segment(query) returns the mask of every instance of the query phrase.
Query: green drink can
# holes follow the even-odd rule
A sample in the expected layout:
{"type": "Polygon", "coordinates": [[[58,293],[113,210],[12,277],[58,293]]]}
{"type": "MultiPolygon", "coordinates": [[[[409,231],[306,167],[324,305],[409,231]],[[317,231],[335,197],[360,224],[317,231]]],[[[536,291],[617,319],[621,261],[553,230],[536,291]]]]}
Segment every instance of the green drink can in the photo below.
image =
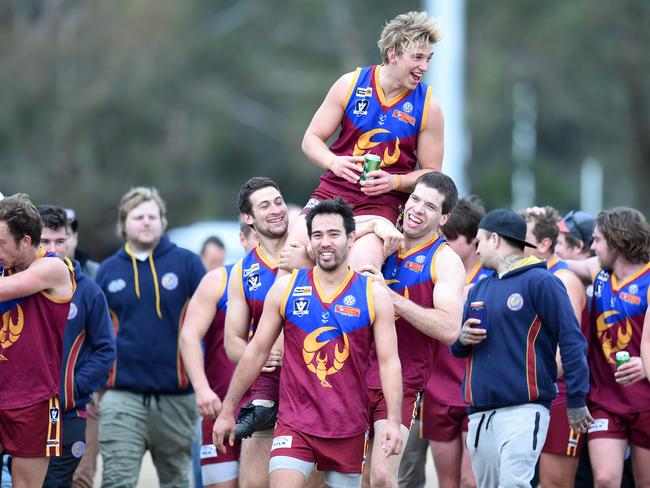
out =
{"type": "Polygon", "coordinates": [[[365,154],[364,159],[363,171],[360,180],[364,181],[368,179],[368,172],[375,171],[380,169],[381,162],[381,158],[379,156],[372,154],[365,154]]]}
{"type": "Polygon", "coordinates": [[[626,351],[618,351],[615,356],[616,364],[617,368],[623,364],[629,362],[630,360],[630,356],[628,352],[626,351]]]}

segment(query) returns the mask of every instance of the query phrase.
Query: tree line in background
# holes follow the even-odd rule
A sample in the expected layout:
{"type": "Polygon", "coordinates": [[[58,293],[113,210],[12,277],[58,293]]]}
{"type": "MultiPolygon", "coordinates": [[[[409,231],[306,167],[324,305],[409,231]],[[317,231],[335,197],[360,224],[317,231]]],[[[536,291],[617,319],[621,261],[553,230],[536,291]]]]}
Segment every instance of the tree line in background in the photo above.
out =
{"type": "MultiPolygon", "coordinates": [[[[98,259],[110,253],[118,243],[114,231],[118,199],[131,185],[157,185],[167,202],[170,225],[183,225],[200,219],[236,217],[235,197],[240,184],[251,175],[267,175],[278,181],[288,201],[303,204],[321,172],[299,150],[305,127],[331,84],[342,73],[380,60],[376,42],[384,22],[402,11],[422,8],[419,2],[312,0],[263,1],[153,0],[0,0],[0,192],[27,191],[37,203],[56,203],[75,208],[80,217],[82,241],[98,259]]],[[[522,81],[535,88],[538,100],[536,175],[538,203],[556,205],[561,211],[577,207],[580,161],[591,155],[605,164],[605,205],[633,205],[650,214],[650,197],[646,190],[650,175],[650,64],[645,48],[650,44],[650,3],[644,0],[515,1],[489,2],[467,0],[467,124],[471,135],[468,177],[473,191],[481,195],[489,206],[510,205],[512,88],[522,81]]]]}

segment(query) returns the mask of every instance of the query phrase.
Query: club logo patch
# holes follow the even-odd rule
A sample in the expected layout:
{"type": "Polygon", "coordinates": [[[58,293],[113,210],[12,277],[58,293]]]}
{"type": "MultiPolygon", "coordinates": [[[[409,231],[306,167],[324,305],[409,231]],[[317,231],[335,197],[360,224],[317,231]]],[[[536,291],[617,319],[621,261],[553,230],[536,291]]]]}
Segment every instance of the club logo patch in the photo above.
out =
{"type": "Polygon", "coordinates": [[[261,280],[259,273],[255,273],[249,276],[248,275],[247,282],[248,289],[251,293],[255,291],[262,285],[261,280]]]}
{"type": "Polygon", "coordinates": [[[68,320],[71,320],[75,318],[78,314],[78,309],[74,302],[71,302],[70,305],[68,316],[68,320]]]}
{"type": "Polygon", "coordinates": [[[71,447],[71,453],[73,457],[78,458],[82,458],[85,451],[85,443],[82,441],[76,441],[71,447]]]}
{"type": "Polygon", "coordinates": [[[358,308],[341,305],[336,305],[335,308],[335,312],[346,316],[357,317],[361,316],[360,315],[360,309],[358,308]]]}
{"type": "Polygon", "coordinates": [[[344,304],[348,306],[354,306],[356,303],[356,298],[352,295],[346,295],[343,300],[344,304]]]}
{"type": "Polygon", "coordinates": [[[414,126],[416,121],[415,117],[411,116],[406,113],[399,110],[394,110],[392,114],[393,117],[396,118],[401,121],[409,124],[413,126],[414,126]]]}
{"type": "Polygon", "coordinates": [[[60,419],[60,413],[59,408],[55,407],[51,407],[49,410],[49,415],[50,423],[58,423],[60,419]]]}
{"type": "Polygon", "coordinates": [[[631,294],[635,295],[638,293],[639,289],[637,284],[631,284],[628,288],[628,292],[631,294]]]}
{"type": "Polygon", "coordinates": [[[171,291],[177,288],[179,283],[179,279],[177,275],[173,272],[169,272],[164,274],[161,280],[161,285],[167,290],[171,291]]]}
{"type": "Polygon", "coordinates": [[[107,288],[110,293],[116,293],[122,291],[126,286],[126,281],[120,278],[115,280],[114,280],[109,283],[107,288]]]}
{"type": "Polygon", "coordinates": [[[423,269],[423,265],[412,261],[407,261],[405,264],[405,268],[418,273],[422,271],[423,269]]]}
{"type": "Polygon", "coordinates": [[[418,255],[415,259],[416,262],[420,264],[423,264],[426,260],[426,256],[424,255],[418,255]]]}
{"type": "Polygon", "coordinates": [[[322,312],[321,315],[321,322],[325,324],[328,322],[329,318],[329,312],[322,312]]]}
{"type": "Polygon", "coordinates": [[[405,113],[409,114],[413,111],[413,107],[412,103],[408,102],[407,102],[403,104],[402,109],[405,113]]]}
{"type": "Polygon", "coordinates": [[[524,304],[524,300],[522,296],[518,293],[513,293],[508,297],[507,301],[507,305],[510,310],[514,311],[518,311],[522,309],[524,304]]]}
{"type": "Polygon", "coordinates": [[[310,300],[305,298],[299,298],[293,301],[293,309],[292,314],[301,317],[309,314],[309,306],[310,300]]]}
{"type": "Polygon", "coordinates": [[[354,114],[358,116],[365,115],[367,115],[368,112],[369,102],[367,99],[359,99],[355,101],[353,113],[354,114]]]}

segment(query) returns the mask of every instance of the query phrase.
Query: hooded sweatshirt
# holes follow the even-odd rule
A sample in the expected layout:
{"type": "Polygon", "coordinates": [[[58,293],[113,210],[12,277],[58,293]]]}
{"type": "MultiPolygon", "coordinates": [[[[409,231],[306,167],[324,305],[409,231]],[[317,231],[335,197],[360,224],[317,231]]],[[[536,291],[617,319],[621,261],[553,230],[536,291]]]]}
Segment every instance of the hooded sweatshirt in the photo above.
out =
{"type": "Polygon", "coordinates": [[[105,381],[115,357],[115,339],[106,299],[100,287],[82,272],[79,261],[73,260],[75,278],[77,286],[70,305],[66,327],[64,332],[63,357],[61,372],[61,385],[60,404],[64,412],[64,417],[75,416],[84,416],[85,405],[91,401],[93,392],[98,391],[105,381]]]}
{"type": "Polygon", "coordinates": [[[179,337],[186,306],[206,271],[197,255],[170,242],[168,236],[163,236],[157,246],[145,261],[137,260],[127,244],[101,264],[97,274],[97,282],[106,295],[112,318],[116,336],[116,359],[108,379],[107,387],[148,394],[170,394],[191,393],[191,387],[182,363],[179,346],[179,337]]]}
{"type": "Polygon", "coordinates": [[[487,312],[487,339],[474,346],[464,346],[458,341],[450,347],[455,357],[467,357],[466,372],[462,387],[464,400],[469,406],[469,413],[483,410],[529,403],[538,403],[549,407],[556,394],[557,368],[555,358],[558,342],[564,370],[564,377],[567,387],[567,407],[574,408],[585,406],[585,398],[589,385],[589,373],[585,356],[586,342],[574,314],[565,288],[560,280],[547,271],[545,261],[530,257],[521,260],[515,268],[500,276],[496,273],[478,282],[470,291],[464,307],[463,324],[469,316],[469,303],[483,301],[487,312]]]}

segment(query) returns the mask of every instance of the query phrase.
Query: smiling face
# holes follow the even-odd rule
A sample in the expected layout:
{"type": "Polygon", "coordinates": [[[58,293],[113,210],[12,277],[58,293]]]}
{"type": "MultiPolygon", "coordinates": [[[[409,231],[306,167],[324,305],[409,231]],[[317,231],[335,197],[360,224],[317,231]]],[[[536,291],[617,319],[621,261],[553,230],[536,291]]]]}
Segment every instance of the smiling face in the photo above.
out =
{"type": "Polygon", "coordinates": [[[286,235],[288,227],[288,212],[287,207],[280,192],[275,188],[271,186],[267,186],[252,193],[249,197],[251,205],[252,214],[243,214],[242,218],[246,224],[252,225],[259,236],[267,237],[273,239],[281,238],[286,235]]]}
{"type": "Polygon", "coordinates": [[[322,269],[326,271],[334,271],[343,265],[347,265],[347,257],[354,240],[353,233],[349,237],[346,233],[342,216],[338,214],[323,213],[315,216],[312,222],[312,231],[310,239],[310,243],[314,253],[317,265],[322,269]]]}
{"type": "Polygon", "coordinates": [[[402,231],[407,239],[412,240],[416,240],[430,235],[438,231],[439,226],[444,225],[448,218],[448,214],[443,215],[442,210],[444,199],[444,195],[437,190],[424,184],[420,183],[414,189],[406,203],[404,209],[404,214],[402,226],[402,231]]]}
{"type": "Polygon", "coordinates": [[[389,64],[399,83],[407,89],[414,90],[421,81],[424,75],[428,70],[433,53],[433,48],[431,44],[425,43],[420,43],[406,50],[401,55],[396,56],[394,50],[389,51],[389,64]]]}

